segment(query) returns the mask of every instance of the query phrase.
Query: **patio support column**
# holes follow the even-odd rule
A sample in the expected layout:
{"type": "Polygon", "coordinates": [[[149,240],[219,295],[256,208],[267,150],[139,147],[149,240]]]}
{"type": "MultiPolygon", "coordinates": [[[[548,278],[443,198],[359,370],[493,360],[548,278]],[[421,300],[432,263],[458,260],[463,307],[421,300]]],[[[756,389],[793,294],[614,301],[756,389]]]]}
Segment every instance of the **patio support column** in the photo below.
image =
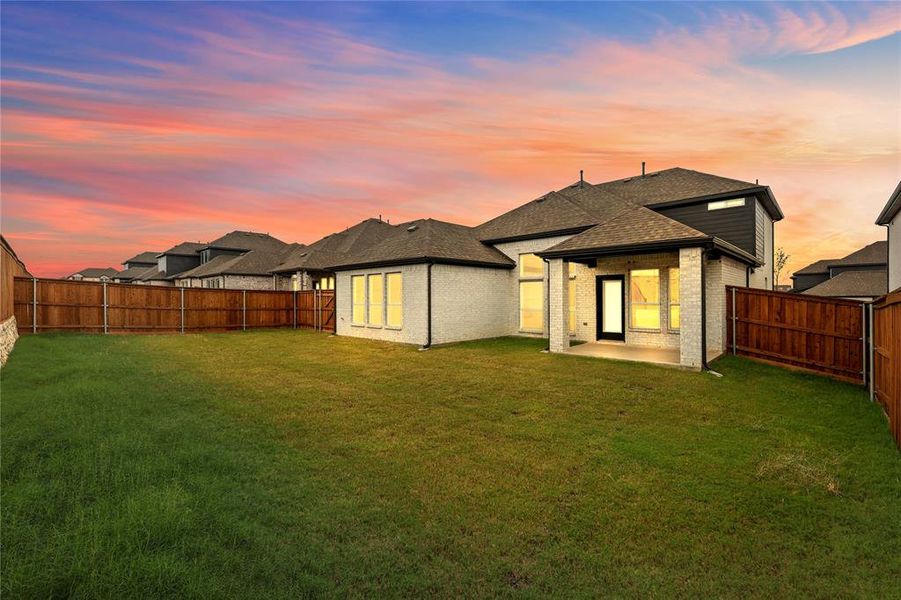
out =
{"type": "Polygon", "coordinates": [[[682,248],[679,252],[680,316],[680,364],[684,367],[695,369],[701,369],[703,363],[701,354],[702,350],[701,335],[702,324],[701,273],[702,248],[682,248]]]}
{"type": "Polygon", "coordinates": [[[561,259],[550,259],[548,263],[549,273],[549,347],[551,352],[563,352],[569,348],[570,343],[568,329],[568,293],[569,263],[561,259]]]}

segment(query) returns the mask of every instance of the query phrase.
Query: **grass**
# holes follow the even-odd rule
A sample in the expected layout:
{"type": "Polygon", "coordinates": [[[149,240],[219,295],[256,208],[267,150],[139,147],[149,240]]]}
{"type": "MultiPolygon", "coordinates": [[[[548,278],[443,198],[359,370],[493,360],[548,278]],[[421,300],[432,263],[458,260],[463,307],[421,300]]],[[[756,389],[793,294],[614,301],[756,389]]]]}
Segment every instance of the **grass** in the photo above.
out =
{"type": "Polygon", "coordinates": [[[144,337],[43,335],[21,339],[2,373],[0,413],[2,461],[2,594],[6,597],[526,596],[898,597],[901,566],[901,463],[880,411],[860,388],[729,357],[714,366],[724,378],[635,364],[542,354],[542,340],[498,339],[419,351],[402,346],[292,331],[144,337]]]}

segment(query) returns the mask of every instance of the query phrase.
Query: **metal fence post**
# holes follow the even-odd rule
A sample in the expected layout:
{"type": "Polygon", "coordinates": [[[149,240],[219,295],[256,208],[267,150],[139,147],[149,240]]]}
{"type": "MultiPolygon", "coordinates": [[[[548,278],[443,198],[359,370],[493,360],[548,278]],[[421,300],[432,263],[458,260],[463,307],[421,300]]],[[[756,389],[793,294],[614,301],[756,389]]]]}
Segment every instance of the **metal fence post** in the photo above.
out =
{"type": "Polygon", "coordinates": [[[862,319],[861,328],[862,326],[861,335],[862,346],[861,363],[861,376],[865,385],[868,383],[867,378],[867,358],[868,354],[867,349],[867,324],[866,319],[867,313],[865,304],[861,304],[861,321],[862,319]]]}
{"type": "Polygon", "coordinates": [[[869,394],[871,402],[875,400],[875,349],[874,326],[874,307],[872,302],[868,304],[869,328],[869,394]]]}
{"type": "Polygon", "coordinates": [[[108,293],[107,282],[102,282],[103,300],[103,333],[108,335],[108,293]]]}
{"type": "Polygon", "coordinates": [[[185,290],[183,286],[180,290],[180,329],[182,335],[185,331],[185,302],[184,304],[185,296],[185,290]]]}
{"type": "Polygon", "coordinates": [[[736,290],[734,286],[732,289],[732,351],[733,355],[736,355],[737,340],[736,339],[736,317],[737,319],[736,310],[736,290]]]}
{"type": "Polygon", "coordinates": [[[37,332],[37,278],[33,278],[33,300],[32,305],[33,321],[32,325],[33,333],[36,334],[37,332]]]}
{"type": "Polygon", "coordinates": [[[242,330],[246,331],[246,289],[242,291],[242,330]]]}
{"type": "Polygon", "coordinates": [[[297,290],[293,290],[293,319],[292,328],[297,329],[297,290]]]}

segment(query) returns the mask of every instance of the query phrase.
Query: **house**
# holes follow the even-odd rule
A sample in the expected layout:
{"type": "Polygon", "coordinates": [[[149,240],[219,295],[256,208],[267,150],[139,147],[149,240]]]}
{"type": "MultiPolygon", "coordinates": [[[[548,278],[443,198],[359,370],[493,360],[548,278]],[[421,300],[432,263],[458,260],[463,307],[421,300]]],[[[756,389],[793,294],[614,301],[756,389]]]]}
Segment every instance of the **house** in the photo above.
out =
{"type": "Polygon", "coordinates": [[[901,210],[901,182],[899,182],[877,219],[876,224],[885,226],[887,230],[887,291],[894,291],[901,287],[901,218],[899,214],[901,210]]]}
{"type": "Polygon", "coordinates": [[[792,275],[793,291],[807,295],[853,299],[869,300],[885,294],[887,289],[887,242],[879,241],[868,245],[842,258],[819,260],[797,271],[792,275]]]}
{"type": "Polygon", "coordinates": [[[235,230],[213,241],[199,249],[199,265],[170,277],[178,287],[201,287],[219,289],[275,289],[275,280],[271,270],[281,263],[290,252],[303,248],[303,244],[288,244],[268,234],[235,230]]]}
{"type": "Polygon", "coordinates": [[[335,272],[330,268],[333,263],[341,262],[341,257],[358,253],[385,239],[395,231],[394,227],[380,219],[370,218],[340,232],[330,234],[307,246],[294,249],[271,271],[276,277],[276,289],[289,290],[334,289],[335,281],[335,272]]]}
{"type": "Polygon", "coordinates": [[[772,288],[774,222],[784,217],[769,187],[679,168],[675,168],[595,185],[582,180],[557,191],[553,191],[476,227],[425,219],[388,227],[382,240],[333,260],[325,269],[336,273],[336,334],[424,345],[509,335],[525,335],[549,338],[549,351],[602,355],[627,351],[652,353],[654,360],[699,369],[725,349],[725,285],[772,288]],[[571,339],[591,342],[570,349],[571,339]]]}
{"type": "Polygon", "coordinates": [[[66,277],[67,280],[81,281],[104,282],[112,281],[119,271],[113,268],[87,268],[66,277]]]}
{"type": "Polygon", "coordinates": [[[138,277],[145,274],[157,265],[157,256],[161,253],[152,251],[146,251],[128,259],[122,263],[124,269],[116,274],[112,281],[119,283],[130,283],[138,277]]]}
{"type": "Polygon", "coordinates": [[[157,286],[174,286],[173,276],[193,268],[200,265],[200,256],[199,251],[208,245],[200,242],[182,242],[156,256],[157,264],[132,280],[132,283],[157,286]]]}

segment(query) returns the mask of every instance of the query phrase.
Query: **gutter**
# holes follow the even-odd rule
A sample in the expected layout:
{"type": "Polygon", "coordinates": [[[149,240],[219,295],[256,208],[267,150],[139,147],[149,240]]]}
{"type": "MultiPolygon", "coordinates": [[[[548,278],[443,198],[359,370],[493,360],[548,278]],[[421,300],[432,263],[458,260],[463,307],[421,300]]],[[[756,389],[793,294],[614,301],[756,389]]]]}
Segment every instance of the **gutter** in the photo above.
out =
{"type": "Polygon", "coordinates": [[[419,350],[426,350],[430,348],[432,344],[432,269],[433,263],[429,262],[427,265],[427,339],[425,344],[419,350]]]}
{"type": "Polygon", "coordinates": [[[545,310],[546,316],[545,323],[547,338],[547,343],[545,351],[549,353],[550,351],[550,273],[549,271],[550,267],[549,260],[543,257],[542,259],[545,265],[545,285],[546,291],[545,310]]]}
{"type": "Polygon", "coordinates": [[[702,249],[701,254],[701,309],[702,313],[701,326],[701,370],[706,372],[710,370],[707,360],[707,326],[706,303],[706,269],[705,265],[708,253],[708,249],[702,249]]]}

